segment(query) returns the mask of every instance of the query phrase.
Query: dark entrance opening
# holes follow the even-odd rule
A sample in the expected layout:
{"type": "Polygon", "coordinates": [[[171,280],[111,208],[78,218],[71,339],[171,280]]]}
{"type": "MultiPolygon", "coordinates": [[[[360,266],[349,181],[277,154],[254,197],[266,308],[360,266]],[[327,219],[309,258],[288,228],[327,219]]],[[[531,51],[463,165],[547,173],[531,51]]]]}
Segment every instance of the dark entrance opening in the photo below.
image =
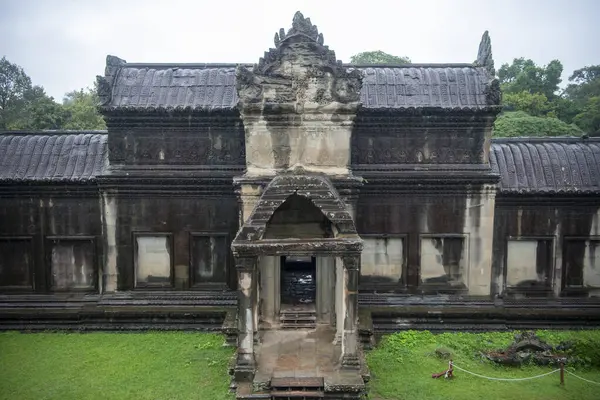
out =
{"type": "Polygon", "coordinates": [[[281,303],[287,305],[315,304],[316,295],[316,261],[315,257],[282,256],[281,261],[281,303]]]}

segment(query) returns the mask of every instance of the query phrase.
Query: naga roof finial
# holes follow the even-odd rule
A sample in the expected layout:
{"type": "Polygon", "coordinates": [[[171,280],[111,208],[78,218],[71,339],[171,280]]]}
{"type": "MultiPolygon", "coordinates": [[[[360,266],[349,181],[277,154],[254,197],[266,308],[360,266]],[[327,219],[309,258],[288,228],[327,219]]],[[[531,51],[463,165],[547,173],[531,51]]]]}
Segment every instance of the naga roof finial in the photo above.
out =
{"type": "Polygon", "coordinates": [[[488,30],[486,30],[483,35],[480,43],[477,57],[476,64],[485,68],[491,76],[495,76],[495,71],[494,62],[492,54],[491,41],[488,30]]]}

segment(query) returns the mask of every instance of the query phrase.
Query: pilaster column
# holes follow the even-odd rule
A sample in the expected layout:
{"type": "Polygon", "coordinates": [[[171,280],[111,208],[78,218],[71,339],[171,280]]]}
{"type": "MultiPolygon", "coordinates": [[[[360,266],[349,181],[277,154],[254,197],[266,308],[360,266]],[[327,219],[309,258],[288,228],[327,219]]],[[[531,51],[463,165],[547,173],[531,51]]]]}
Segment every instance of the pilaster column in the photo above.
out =
{"type": "Polygon", "coordinates": [[[238,381],[250,381],[253,379],[255,370],[254,345],[255,319],[257,296],[256,267],[257,263],[257,257],[249,257],[245,258],[236,258],[236,268],[238,276],[238,341],[237,360],[235,370],[235,379],[238,381]]]}
{"type": "Polygon", "coordinates": [[[359,268],[359,255],[354,256],[348,256],[342,257],[344,274],[344,300],[345,304],[344,325],[342,341],[342,368],[355,369],[360,368],[360,363],[358,355],[358,290],[359,268]]]}

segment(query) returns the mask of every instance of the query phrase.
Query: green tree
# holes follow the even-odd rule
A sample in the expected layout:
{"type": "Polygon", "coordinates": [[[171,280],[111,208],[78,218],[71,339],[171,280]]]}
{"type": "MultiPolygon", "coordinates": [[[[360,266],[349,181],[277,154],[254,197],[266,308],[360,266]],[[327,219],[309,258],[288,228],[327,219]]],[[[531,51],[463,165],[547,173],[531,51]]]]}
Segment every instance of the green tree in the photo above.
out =
{"type": "Polygon", "coordinates": [[[515,93],[504,93],[502,100],[503,110],[508,111],[523,111],[532,116],[544,116],[551,112],[553,108],[552,104],[550,103],[545,95],[540,93],[531,93],[526,91],[515,93]]]}
{"type": "Polygon", "coordinates": [[[25,104],[24,94],[32,88],[31,80],[25,73],[21,67],[8,61],[5,56],[0,59],[0,130],[5,130],[18,119],[25,104]]]}
{"type": "Polygon", "coordinates": [[[63,128],[75,130],[88,130],[107,129],[103,118],[97,109],[98,100],[97,91],[94,89],[87,88],[68,92],[63,99],[64,110],[68,113],[69,117],[65,122],[63,128]]]}
{"type": "Polygon", "coordinates": [[[498,76],[502,89],[504,93],[520,93],[524,91],[534,94],[534,93],[543,93],[550,102],[557,96],[558,87],[561,82],[561,76],[563,69],[562,63],[557,60],[552,60],[547,66],[537,66],[531,59],[519,58],[515,58],[511,64],[504,63],[498,71],[498,76]]]}
{"type": "Polygon", "coordinates": [[[600,65],[593,65],[591,66],[582,68],[574,71],[572,75],[569,78],[570,84],[565,88],[564,95],[574,101],[586,102],[590,97],[600,96],[600,65]]]}
{"type": "Polygon", "coordinates": [[[517,111],[513,112],[506,112],[502,114],[496,119],[494,129],[494,136],[501,137],[513,137],[552,136],[579,136],[583,133],[579,127],[573,124],[568,124],[554,117],[542,117],[532,116],[522,111],[517,111]]]}
{"type": "Polygon", "coordinates": [[[7,129],[23,129],[32,130],[55,129],[61,129],[68,116],[62,105],[54,101],[54,99],[46,94],[42,86],[34,86],[25,92],[23,105],[19,112],[18,118],[11,122],[7,129]]]}
{"type": "Polygon", "coordinates": [[[396,65],[407,64],[411,63],[410,58],[406,57],[401,57],[392,55],[379,50],[375,51],[370,51],[362,52],[352,56],[349,61],[353,64],[392,64],[396,65]]]}
{"type": "Polygon", "coordinates": [[[583,130],[591,134],[595,134],[600,133],[600,96],[592,97],[588,100],[581,113],[576,115],[573,120],[577,126],[578,126],[583,130]]]}

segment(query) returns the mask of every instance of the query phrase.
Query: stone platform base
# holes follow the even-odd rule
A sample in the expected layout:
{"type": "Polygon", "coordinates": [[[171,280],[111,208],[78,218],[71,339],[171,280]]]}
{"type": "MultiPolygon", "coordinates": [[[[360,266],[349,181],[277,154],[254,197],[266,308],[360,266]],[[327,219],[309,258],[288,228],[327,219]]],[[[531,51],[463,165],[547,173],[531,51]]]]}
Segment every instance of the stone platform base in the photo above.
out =
{"type": "Polygon", "coordinates": [[[132,331],[155,330],[217,331],[225,334],[229,343],[235,343],[236,330],[235,325],[236,301],[235,292],[208,292],[128,292],[100,295],[69,295],[65,294],[47,295],[0,295],[0,330],[35,331],[57,330],[62,331],[132,331]]]}
{"type": "Polygon", "coordinates": [[[328,326],[318,325],[316,329],[294,330],[266,330],[259,333],[260,337],[259,344],[255,346],[256,370],[252,384],[239,382],[236,386],[237,399],[265,398],[270,399],[275,394],[287,391],[300,394],[303,389],[307,394],[306,398],[311,398],[310,394],[321,392],[321,398],[330,399],[359,399],[366,391],[365,383],[368,379],[368,370],[365,365],[362,350],[357,360],[359,367],[351,369],[344,368],[341,361],[341,346],[334,344],[335,331],[328,326]],[[306,384],[301,382],[314,380],[319,379],[323,385],[306,384]],[[267,396],[265,397],[248,397],[250,396],[267,396]]]}

